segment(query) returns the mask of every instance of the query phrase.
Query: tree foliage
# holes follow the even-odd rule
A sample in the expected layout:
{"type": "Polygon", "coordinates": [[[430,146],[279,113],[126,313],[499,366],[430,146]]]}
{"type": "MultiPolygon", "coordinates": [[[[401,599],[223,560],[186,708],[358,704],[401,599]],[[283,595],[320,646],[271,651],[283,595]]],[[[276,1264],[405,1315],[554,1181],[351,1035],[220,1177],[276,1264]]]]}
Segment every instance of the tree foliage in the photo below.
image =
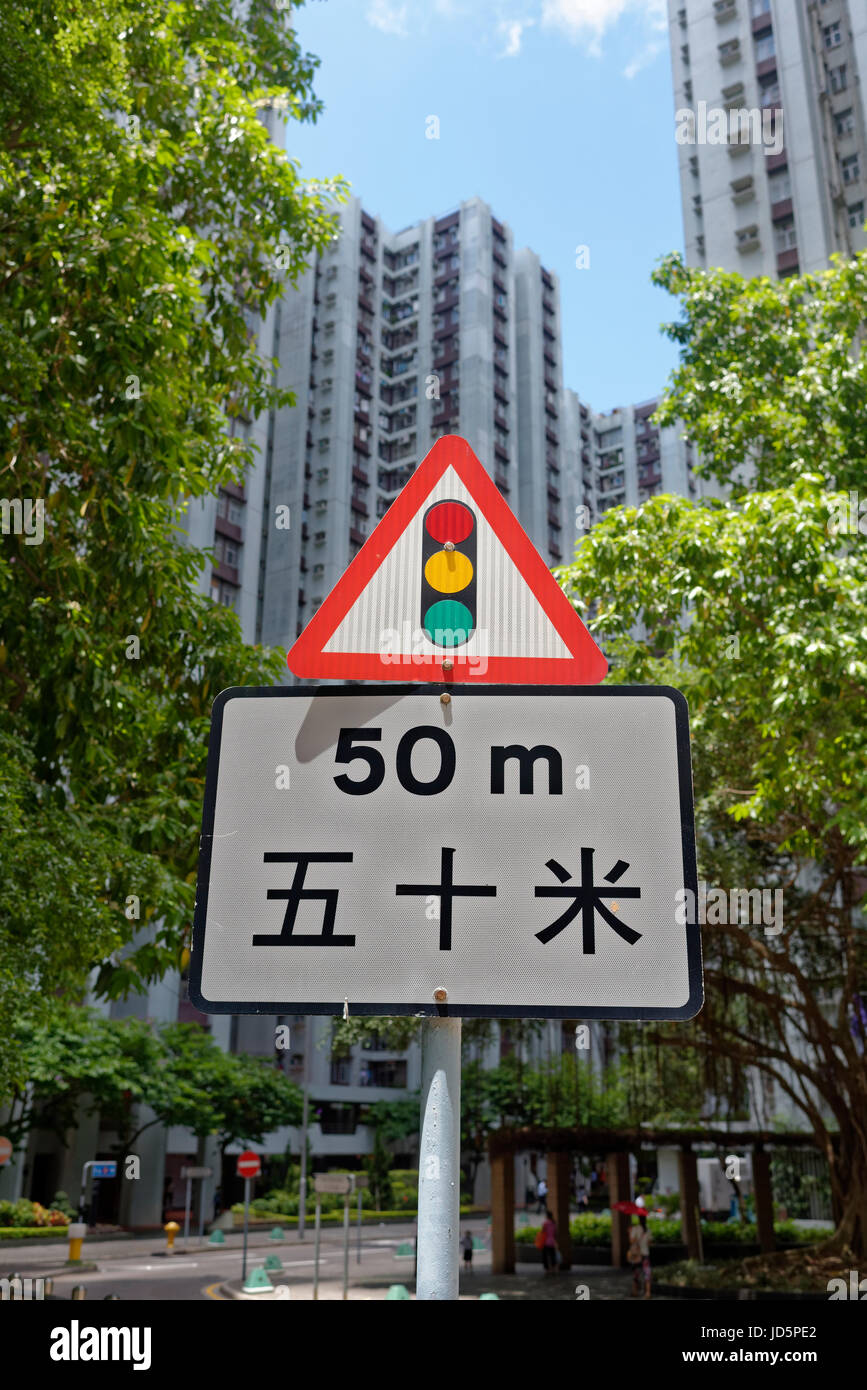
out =
{"type": "MultiPolygon", "coordinates": [[[[308,184],[264,125],[278,114],[290,121],[315,119],[320,107],[311,88],[316,61],[302,52],[286,13],[267,0],[93,0],[10,0],[0,15],[0,422],[4,439],[0,492],[8,503],[42,503],[44,535],[4,534],[0,560],[0,824],[14,888],[0,924],[0,1038],[8,1038],[13,1010],[37,1010],[59,990],[75,993],[95,964],[101,993],[119,996],[176,966],[192,906],[210,703],[224,686],[275,681],[283,670],[280,654],[242,643],[237,617],[201,594],[205,558],[186,539],[185,512],[191,502],[242,478],[255,453],[247,422],[269,408],[290,408],[293,396],[276,386],[272,363],[260,356],[252,326],[335,231],[333,205],[344,190],[338,180],[308,184]]],[[[0,1097],[20,1070],[8,1048],[0,1057],[0,1097]]]]}
{"type": "Polygon", "coordinates": [[[120,1157],[134,1151],[142,1132],[156,1124],[189,1128],[196,1137],[216,1136],[221,1151],[236,1141],[260,1143],[275,1129],[301,1122],[302,1091],[272,1063],[255,1057],[226,1053],[196,1024],[172,1024],[156,1028],[143,1019],[108,1019],[90,1010],[60,1009],[53,1020],[17,1024],[14,1039],[29,1081],[14,1090],[10,1115],[3,1127],[14,1145],[23,1142],[32,1126],[51,1131],[65,1144],[83,1112],[100,1115],[101,1127],[115,1135],[115,1149],[120,1157]]]}
{"type": "MultiPolygon", "coordinates": [[[[613,682],[667,682],[685,691],[690,707],[700,874],[711,885],[783,890],[783,930],[735,921],[706,926],[703,933],[707,1003],[695,1023],[657,1036],[660,1044],[699,1049],[710,1094],[717,1090],[719,1059],[761,1071],[803,1113],[829,1162],[841,1243],[863,1252],[867,1238],[867,1082],[864,996],[867,973],[863,902],[867,856],[867,726],[864,715],[867,687],[867,546],[849,507],[848,487],[863,471],[865,437],[863,324],[867,315],[867,256],[817,275],[775,284],[723,273],[688,270],[674,257],[659,270],[657,281],[682,297],[683,319],[669,330],[684,352],[659,418],[680,418],[703,453],[705,472],[730,488],[728,500],[657,497],[642,507],[610,510],[577,549],[575,563],[561,571],[562,583],[610,655],[613,682]]],[[[775,1117],[765,1095],[767,1123],[775,1117]]]]}

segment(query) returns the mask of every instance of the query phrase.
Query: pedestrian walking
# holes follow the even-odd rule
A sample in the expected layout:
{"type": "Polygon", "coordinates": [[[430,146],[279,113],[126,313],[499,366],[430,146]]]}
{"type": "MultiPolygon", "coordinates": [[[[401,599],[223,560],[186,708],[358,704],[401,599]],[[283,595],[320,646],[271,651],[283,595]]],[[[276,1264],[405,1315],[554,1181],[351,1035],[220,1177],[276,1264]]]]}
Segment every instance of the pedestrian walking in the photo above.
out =
{"type": "Polygon", "coordinates": [[[548,1190],[546,1180],[542,1178],[538,1180],[537,1191],[537,1214],[546,1210],[546,1202],[548,1190]]]}
{"type": "Polygon", "coordinates": [[[466,1272],[472,1273],[473,1244],[473,1239],[472,1234],[466,1230],[461,1240],[461,1246],[463,1253],[464,1268],[466,1272]]]}
{"type": "Polygon", "coordinates": [[[626,1257],[632,1267],[633,1275],[632,1297],[639,1297],[639,1279],[643,1282],[643,1297],[648,1300],[651,1296],[651,1276],[650,1247],[652,1238],[648,1228],[646,1214],[641,1214],[638,1219],[640,1224],[631,1226],[629,1234],[629,1246],[626,1257]]]}
{"type": "Polygon", "coordinates": [[[556,1273],[557,1253],[557,1227],[551,1211],[546,1209],[546,1219],[543,1223],[542,1228],[543,1243],[542,1248],[544,1275],[556,1273]]]}

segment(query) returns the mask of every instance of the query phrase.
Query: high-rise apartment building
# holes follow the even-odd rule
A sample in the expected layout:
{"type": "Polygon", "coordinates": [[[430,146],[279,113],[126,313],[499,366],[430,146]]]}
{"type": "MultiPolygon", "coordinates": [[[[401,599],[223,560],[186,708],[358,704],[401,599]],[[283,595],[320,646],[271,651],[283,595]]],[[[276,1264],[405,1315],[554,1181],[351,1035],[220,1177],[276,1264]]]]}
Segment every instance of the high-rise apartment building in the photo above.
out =
{"type": "Polygon", "coordinates": [[[863,82],[867,73],[867,7],[862,0],[669,0],[670,31],[686,253],[689,265],[736,270],[748,276],[782,277],[826,268],[833,252],[849,255],[867,246],[864,229],[867,182],[867,112],[863,82]]]}
{"type": "Polygon", "coordinates": [[[260,460],[241,488],[229,488],[195,508],[188,525],[193,544],[215,547],[209,587],[215,599],[237,608],[247,638],[289,648],[435,441],[446,433],[466,437],[542,555],[553,565],[571,558],[571,521],[564,532],[563,470],[566,449],[558,281],[531,251],[513,252],[511,233],[477,197],[443,217],[426,219],[393,235],[353,197],[340,213],[340,234],[258,326],[262,354],[279,360],[279,383],[292,389],[297,403],[258,421],[234,421],[232,429],[254,432],[260,460]]]}

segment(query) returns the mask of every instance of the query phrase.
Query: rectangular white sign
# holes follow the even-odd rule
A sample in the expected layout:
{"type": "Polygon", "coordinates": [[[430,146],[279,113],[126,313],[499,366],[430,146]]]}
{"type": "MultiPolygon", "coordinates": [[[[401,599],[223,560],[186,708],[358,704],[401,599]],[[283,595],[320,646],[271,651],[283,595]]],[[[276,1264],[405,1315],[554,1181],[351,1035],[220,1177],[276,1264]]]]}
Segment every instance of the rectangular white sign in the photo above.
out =
{"type": "Polygon", "coordinates": [[[182,1179],[204,1179],[213,1176],[213,1170],[208,1167],[184,1166],[181,1170],[181,1175],[182,1179]]]}
{"type": "Polygon", "coordinates": [[[392,687],[240,688],[223,692],[214,704],[194,929],[190,998],[203,1012],[330,1013],[392,1014],[686,1019],[703,1004],[699,928],[683,907],[697,892],[687,706],[682,694],[667,687],[456,687],[442,704],[439,688],[392,687]]]}
{"type": "Polygon", "coordinates": [[[314,1190],[319,1193],[327,1193],[344,1195],[353,1192],[353,1178],[351,1174],[326,1174],[314,1176],[314,1190]]]}

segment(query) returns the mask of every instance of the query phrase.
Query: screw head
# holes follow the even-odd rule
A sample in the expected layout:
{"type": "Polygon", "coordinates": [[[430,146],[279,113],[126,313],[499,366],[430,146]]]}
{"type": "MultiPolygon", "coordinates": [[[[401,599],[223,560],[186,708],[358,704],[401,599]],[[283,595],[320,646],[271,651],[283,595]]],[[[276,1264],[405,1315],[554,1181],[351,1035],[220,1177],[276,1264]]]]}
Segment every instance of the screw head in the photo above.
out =
{"type": "Polygon", "coordinates": [[[449,552],[454,551],[455,545],[453,541],[446,541],[444,544],[444,549],[449,552]]]}
{"type": "Polygon", "coordinates": [[[453,661],[447,658],[443,660],[442,664],[443,670],[449,671],[453,669],[453,661]]]}
{"type": "Polygon", "coordinates": [[[438,988],[433,991],[433,1000],[438,1003],[443,1003],[447,1001],[447,991],[443,988],[438,988]]]}
{"type": "Polygon", "coordinates": [[[451,700],[451,695],[447,692],[443,692],[440,697],[440,700],[443,705],[449,704],[451,700]]]}

